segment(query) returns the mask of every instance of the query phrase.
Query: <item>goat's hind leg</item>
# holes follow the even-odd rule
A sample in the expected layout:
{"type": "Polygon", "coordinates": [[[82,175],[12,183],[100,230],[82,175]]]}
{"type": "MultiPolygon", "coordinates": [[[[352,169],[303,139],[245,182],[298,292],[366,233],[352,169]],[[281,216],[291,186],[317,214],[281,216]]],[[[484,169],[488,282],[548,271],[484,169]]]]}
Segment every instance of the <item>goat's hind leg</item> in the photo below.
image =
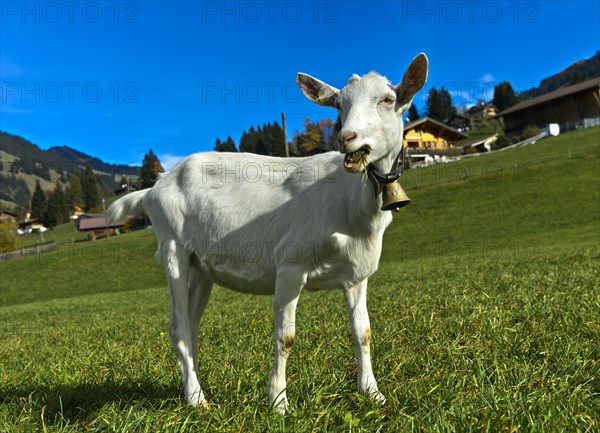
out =
{"type": "Polygon", "coordinates": [[[170,292],[171,311],[170,332],[172,341],[178,357],[182,378],[183,391],[186,401],[193,405],[206,405],[206,401],[198,381],[195,368],[193,335],[190,317],[190,256],[181,245],[174,241],[170,241],[163,247],[164,261],[170,292]]]}
{"type": "Polygon", "coordinates": [[[200,321],[211,294],[213,284],[212,281],[206,280],[202,276],[192,263],[189,276],[189,302],[188,306],[189,310],[190,325],[192,337],[192,353],[194,365],[194,372],[198,375],[198,338],[200,321]]]}

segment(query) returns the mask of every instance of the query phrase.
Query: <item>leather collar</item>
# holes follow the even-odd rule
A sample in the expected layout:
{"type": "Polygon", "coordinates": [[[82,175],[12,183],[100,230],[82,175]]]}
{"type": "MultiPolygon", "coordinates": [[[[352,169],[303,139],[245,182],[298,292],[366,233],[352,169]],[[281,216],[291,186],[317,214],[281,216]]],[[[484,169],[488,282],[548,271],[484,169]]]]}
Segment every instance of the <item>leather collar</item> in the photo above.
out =
{"type": "Polygon", "coordinates": [[[373,163],[368,164],[367,169],[367,176],[373,185],[375,197],[377,197],[379,193],[379,187],[383,184],[388,184],[397,180],[401,175],[404,168],[405,150],[402,144],[401,149],[392,166],[392,171],[383,174],[373,163]]]}

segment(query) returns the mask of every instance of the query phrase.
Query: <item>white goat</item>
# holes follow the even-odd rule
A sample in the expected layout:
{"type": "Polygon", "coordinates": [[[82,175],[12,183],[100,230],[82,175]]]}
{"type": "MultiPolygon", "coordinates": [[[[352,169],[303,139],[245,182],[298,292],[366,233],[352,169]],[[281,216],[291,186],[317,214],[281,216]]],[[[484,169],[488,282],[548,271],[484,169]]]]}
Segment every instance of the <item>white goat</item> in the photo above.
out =
{"type": "Polygon", "coordinates": [[[132,193],[116,201],[107,212],[114,221],[140,208],[144,208],[153,223],[158,243],[157,257],[164,263],[170,291],[171,313],[170,332],[180,365],[185,398],[191,405],[206,405],[206,400],[197,378],[199,323],[214,283],[241,292],[273,295],[275,357],[267,389],[268,398],[279,412],[287,410],[285,367],[295,336],[295,311],[301,290],[339,288],[344,289],[358,364],[358,389],[382,405],[386,398],[380,393],[371,367],[370,352],[371,333],[366,300],[367,280],[378,268],[384,231],[392,219],[391,213],[381,211],[381,188],[375,183],[377,194],[361,172],[366,166],[387,172],[398,166],[403,136],[402,115],[426,81],[428,62],[425,54],[419,54],[410,64],[401,83],[394,87],[381,75],[371,72],[361,77],[353,75],[343,89],[339,90],[308,75],[299,73],[296,80],[306,96],[317,104],[338,108],[343,126],[338,138],[340,152],[331,152],[307,158],[287,159],[240,153],[197,153],[182,160],[175,168],[164,174],[152,188],[132,193]]]}

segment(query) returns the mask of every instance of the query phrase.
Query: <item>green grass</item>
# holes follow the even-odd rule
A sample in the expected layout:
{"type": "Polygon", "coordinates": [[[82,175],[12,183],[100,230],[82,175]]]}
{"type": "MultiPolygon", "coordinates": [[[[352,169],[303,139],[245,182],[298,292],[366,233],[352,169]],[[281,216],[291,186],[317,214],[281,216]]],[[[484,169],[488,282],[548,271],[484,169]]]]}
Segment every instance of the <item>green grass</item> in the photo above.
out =
{"type": "Polygon", "coordinates": [[[59,246],[63,244],[87,240],[87,233],[78,231],[74,221],[52,228],[44,232],[43,235],[33,233],[20,236],[21,245],[24,247],[33,246],[40,242],[48,242],[55,241],[59,246]]]}
{"type": "Polygon", "coordinates": [[[407,171],[401,181],[414,203],[396,215],[385,237],[381,268],[371,279],[369,288],[374,370],[388,403],[378,408],[356,393],[356,365],[341,291],[304,293],[298,307],[297,341],[288,364],[288,392],[292,413],[282,418],[271,413],[264,394],[272,360],[270,297],[242,295],[216,287],[201,326],[200,381],[211,403],[207,410],[191,409],[182,402],[178,367],[168,334],[168,297],[163,272],[153,259],[155,239],[141,231],[93,243],[61,246],[58,252],[0,264],[0,432],[142,431],[315,432],[477,431],[598,432],[600,424],[600,272],[600,127],[540,141],[534,145],[432,167],[407,171]]]}

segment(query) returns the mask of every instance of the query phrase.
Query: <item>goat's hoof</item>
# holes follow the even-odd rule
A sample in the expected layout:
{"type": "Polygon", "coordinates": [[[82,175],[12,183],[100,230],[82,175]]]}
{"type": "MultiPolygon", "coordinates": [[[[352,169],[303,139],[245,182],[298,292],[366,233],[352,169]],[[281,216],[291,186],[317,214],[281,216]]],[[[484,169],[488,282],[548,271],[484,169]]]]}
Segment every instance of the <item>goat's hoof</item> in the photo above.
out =
{"type": "Polygon", "coordinates": [[[194,393],[187,398],[187,403],[191,406],[202,408],[204,408],[208,407],[208,403],[202,391],[199,392],[201,393],[194,393]]]}
{"type": "Polygon", "coordinates": [[[282,416],[286,414],[289,410],[289,406],[287,398],[280,398],[273,402],[273,411],[277,414],[282,416]]]}
{"type": "Polygon", "coordinates": [[[370,394],[371,399],[379,406],[381,406],[385,405],[386,401],[386,399],[384,395],[380,392],[379,391],[375,391],[370,394]]]}

